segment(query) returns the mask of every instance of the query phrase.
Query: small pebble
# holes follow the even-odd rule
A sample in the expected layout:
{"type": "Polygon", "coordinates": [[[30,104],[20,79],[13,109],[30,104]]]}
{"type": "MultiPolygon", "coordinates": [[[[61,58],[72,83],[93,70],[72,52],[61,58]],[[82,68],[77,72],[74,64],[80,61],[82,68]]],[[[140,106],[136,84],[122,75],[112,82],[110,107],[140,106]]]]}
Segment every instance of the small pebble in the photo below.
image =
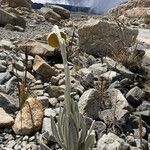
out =
{"type": "Polygon", "coordinates": [[[9,141],[7,144],[8,149],[9,148],[13,148],[15,145],[16,144],[14,140],[11,140],[13,141],[9,141]]]}
{"type": "Polygon", "coordinates": [[[14,150],[21,150],[22,146],[21,148],[21,145],[15,145],[14,150]]]}
{"type": "Polygon", "coordinates": [[[33,136],[29,138],[29,142],[34,141],[35,140],[35,136],[33,136]]]}
{"type": "Polygon", "coordinates": [[[28,141],[29,137],[30,136],[25,135],[27,136],[24,136],[22,140],[24,141],[28,141]]]}

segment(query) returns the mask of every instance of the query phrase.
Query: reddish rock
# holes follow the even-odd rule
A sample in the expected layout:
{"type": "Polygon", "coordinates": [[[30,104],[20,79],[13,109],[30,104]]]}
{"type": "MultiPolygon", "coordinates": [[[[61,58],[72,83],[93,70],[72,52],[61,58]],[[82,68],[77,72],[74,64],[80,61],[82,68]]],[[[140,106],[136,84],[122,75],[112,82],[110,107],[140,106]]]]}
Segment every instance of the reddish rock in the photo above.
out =
{"type": "Polygon", "coordinates": [[[121,15],[122,16],[126,17],[125,25],[126,24],[127,24],[131,21],[133,20],[131,19],[138,19],[136,20],[143,22],[141,23],[149,24],[150,20],[149,22],[149,16],[147,20],[147,16],[146,18],[144,17],[148,14],[146,12],[150,10],[150,1],[148,0],[128,0],[128,2],[122,4],[115,8],[111,9],[108,13],[108,17],[111,18],[118,17],[119,19],[121,15]]]}
{"type": "Polygon", "coordinates": [[[144,17],[145,16],[147,11],[148,11],[148,8],[141,8],[137,7],[139,8],[133,8],[129,10],[126,11],[124,15],[126,17],[133,18],[137,18],[144,17]]]}
{"type": "Polygon", "coordinates": [[[46,79],[50,79],[53,75],[57,75],[56,74],[55,68],[51,66],[44,60],[40,57],[41,56],[36,55],[34,60],[33,69],[36,73],[40,75],[44,78],[46,79]]]}
{"type": "Polygon", "coordinates": [[[50,98],[49,101],[51,105],[51,106],[55,107],[58,102],[59,101],[55,98],[50,98]]]}
{"type": "Polygon", "coordinates": [[[13,129],[16,134],[25,135],[30,135],[40,130],[42,125],[44,115],[44,111],[42,105],[37,99],[31,97],[29,98],[28,98],[20,111],[17,115],[15,119],[15,122],[13,126],[13,129]]]}

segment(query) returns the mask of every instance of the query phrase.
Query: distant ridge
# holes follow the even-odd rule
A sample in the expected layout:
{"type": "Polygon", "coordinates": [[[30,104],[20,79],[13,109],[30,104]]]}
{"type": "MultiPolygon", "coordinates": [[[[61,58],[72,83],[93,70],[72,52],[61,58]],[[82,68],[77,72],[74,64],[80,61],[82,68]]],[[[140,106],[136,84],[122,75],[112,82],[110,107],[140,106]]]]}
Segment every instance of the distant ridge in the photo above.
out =
{"type": "Polygon", "coordinates": [[[89,13],[96,14],[96,13],[93,8],[92,10],[90,7],[83,7],[70,5],[60,4],[48,3],[44,4],[40,3],[33,3],[32,6],[33,9],[41,9],[43,7],[50,5],[55,5],[60,6],[70,11],[75,12],[80,12],[89,13]]]}
{"type": "Polygon", "coordinates": [[[44,7],[44,4],[40,3],[32,3],[32,8],[35,9],[42,9],[40,8],[44,7]]]}

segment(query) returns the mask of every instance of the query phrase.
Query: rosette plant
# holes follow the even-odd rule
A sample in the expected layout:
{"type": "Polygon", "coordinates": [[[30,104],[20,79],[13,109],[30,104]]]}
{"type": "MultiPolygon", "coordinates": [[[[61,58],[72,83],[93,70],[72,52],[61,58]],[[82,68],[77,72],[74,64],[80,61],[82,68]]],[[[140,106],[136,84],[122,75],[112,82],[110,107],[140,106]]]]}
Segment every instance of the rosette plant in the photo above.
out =
{"type": "Polygon", "coordinates": [[[93,148],[95,140],[95,133],[93,129],[94,124],[94,120],[89,130],[87,129],[84,116],[83,116],[79,113],[78,104],[72,99],[70,95],[71,89],[70,76],[68,64],[67,60],[66,45],[66,41],[67,37],[65,33],[60,31],[58,27],[59,26],[54,26],[51,33],[49,34],[47,39],[50,46],[60,48],[62,56],[64,66],[65,76],[65,82],[66,86],[65,93],[65,104],[63,110],[61,110],[58,119],[57,124],[55,121],[53,117],[51,117],[51,121],[52,131],[54,135],[56,140],[63,150],[90,150],[93,148]]]}

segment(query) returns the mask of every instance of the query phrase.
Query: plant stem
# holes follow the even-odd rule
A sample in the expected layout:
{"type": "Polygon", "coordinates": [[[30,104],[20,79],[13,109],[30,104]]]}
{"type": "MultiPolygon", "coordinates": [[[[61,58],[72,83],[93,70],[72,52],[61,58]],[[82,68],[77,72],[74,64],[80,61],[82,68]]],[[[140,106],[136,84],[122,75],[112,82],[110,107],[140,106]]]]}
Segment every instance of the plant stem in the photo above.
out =
{"type": "Polygon", "coordinates": [[[66,44],[64,40],[61,36],[60,32],[57,26],[53,26],[55,27],[53,28],[58,38],[58,39],[60,46],[62,56],[63,60],[64,69],[65,75],[65,86],[66,84],[65,91],[65,105],[67,113],[68,114],[72,113],[71,112],[71,95],[70,97],[71,89],[70,79],[70,75],[67,59],[66,44]]]}

